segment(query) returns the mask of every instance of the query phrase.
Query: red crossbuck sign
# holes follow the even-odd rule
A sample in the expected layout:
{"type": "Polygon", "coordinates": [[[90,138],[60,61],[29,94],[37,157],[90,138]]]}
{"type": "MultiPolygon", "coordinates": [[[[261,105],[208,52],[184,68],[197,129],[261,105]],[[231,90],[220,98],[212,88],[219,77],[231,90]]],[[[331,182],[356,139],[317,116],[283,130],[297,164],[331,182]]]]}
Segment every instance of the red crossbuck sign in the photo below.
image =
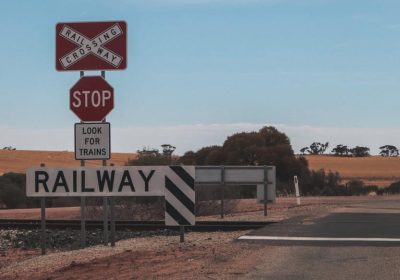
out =
{"type": "Polygon", "coordinates": [[[112,70],[125,69],[127,64],[126,61],[126,23],[122,21],[118,22],[99,22],[65,23],[60,23],[56,25],[56,68],[61,71],[72,70],[112,70]]]}

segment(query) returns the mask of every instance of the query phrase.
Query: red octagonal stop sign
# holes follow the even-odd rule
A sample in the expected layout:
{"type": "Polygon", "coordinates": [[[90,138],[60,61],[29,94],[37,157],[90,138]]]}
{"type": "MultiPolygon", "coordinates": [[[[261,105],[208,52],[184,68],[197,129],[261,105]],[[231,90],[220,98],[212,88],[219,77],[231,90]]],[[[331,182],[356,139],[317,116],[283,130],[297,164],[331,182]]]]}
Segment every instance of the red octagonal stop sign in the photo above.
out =
{"type": "Polygon", "coordinates": [[[70,90],[70,109],[79,117],[81,121],[88,122],[102,121],[113,108],[114,106],[114,94],[112,86],[101,76],[83,76],[70,90]]]}

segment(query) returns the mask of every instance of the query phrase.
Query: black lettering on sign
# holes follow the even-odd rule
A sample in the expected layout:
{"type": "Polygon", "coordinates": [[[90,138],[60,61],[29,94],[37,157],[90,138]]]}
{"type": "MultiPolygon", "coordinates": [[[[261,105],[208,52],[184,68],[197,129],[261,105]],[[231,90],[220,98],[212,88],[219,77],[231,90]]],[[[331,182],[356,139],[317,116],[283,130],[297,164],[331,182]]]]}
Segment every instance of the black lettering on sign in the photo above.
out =
{"type": "Polygon", "coordinates": [[[85,178],[85,172],[83,169],[81,172],[81,184],[82,192],[94,192],[94,189],[92,188],[88,188],[86,187],[85,178]]]}
{"type": "Polygon", "coordinates": [[[118,190],[118,192],[121,192],[123,187],[125,186],[129,186],[130,187],[132,192],[135,192],[135,190],[130,174],[128,170],[125,170],[122,177],[118,190]]]}
{"type": "Polygon", "coordinates": [[[73,192],[77,192],[77,171],[73,171],[73,192]]]}
{"type": "Polygon", "coordinates": [[[63,171],[59,171],[57,174],[55,182],[53,188],[52,192],[56,192],[58,187],[64,187],[66,192],[69,192],[69,188],[68,188],[67,184],[63,171]]]}
{"type": "Polygon", "coordinates": [[[103,192],[105,185],[107,182],[107,187],[110,193],[111,192],[113,191],[114,180],[115,170],[112,170],[111,173],[111,177],[106,169],[103,173],[102,175],[100,170],[97,171],[97,176],[99,188],[100,192],[103,192]]]}
{"type": "Polygon", "coordinates": [[[151,170],[148,176],[145,175],[142,170],[140,170],[138,171],[143,180],[144,180],[145,184],[145,192],[148,192],[149,190],[149,182],[153,175],[154,175],[155,171],[156,170],[151,170]]]}
{"type": "Polygon", "coordinates": [[[45,171],[35,171],[35,192],[39,192],[39,184],[42,184],[45,191],[45,192],[49,192],[47,184],[47,182],[49,178],[49,174],[45,171]]]}

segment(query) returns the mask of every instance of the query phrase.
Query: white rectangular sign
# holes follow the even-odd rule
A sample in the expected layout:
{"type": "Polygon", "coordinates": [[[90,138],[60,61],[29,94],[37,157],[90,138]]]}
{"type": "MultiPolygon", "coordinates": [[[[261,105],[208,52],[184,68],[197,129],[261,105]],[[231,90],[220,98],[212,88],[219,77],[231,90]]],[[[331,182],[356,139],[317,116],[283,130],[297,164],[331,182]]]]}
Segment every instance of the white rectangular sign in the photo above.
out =
{"type": "Polygon", "coordinates": [[[101,160],[110,159],[111,155],[110,146],[110,123],[102,123],[75,123],[75,160],[101,160]]]}
{"type": "Polygon", "coordinates": [[[88,167],[66,168],[54,168],[36,167],[28,169],[26,181],[27,185],[26,189],[28,197],[34,196],[39,197],[80,196],[164,196],[165,176],[173,176],[173,171],[167,166],[152,166],[136,167],[132,166],[122,167],[111,167],[88,167]]]}

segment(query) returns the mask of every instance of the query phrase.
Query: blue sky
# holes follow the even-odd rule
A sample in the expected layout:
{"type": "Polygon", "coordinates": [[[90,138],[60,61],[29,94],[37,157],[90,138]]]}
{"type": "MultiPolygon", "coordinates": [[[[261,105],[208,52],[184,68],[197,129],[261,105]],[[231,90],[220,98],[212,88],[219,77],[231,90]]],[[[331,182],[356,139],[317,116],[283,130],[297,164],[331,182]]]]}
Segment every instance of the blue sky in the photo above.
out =
{"type": "Polygon", "coordinates": [[[367,145],[375,152],[380,145],[389,144],[400,146],[400,122],[398,106],[400,99],[400,1],[272,0],[225,0],[71,1],[3,1],[0,13],[0,32],[3,38],[0,48],[1,57],[0,72],[0,146],[12,146],[23,149],[73,150],[73,124],[79,121],[69,109],[69,88],[78,80],[79,72],[56,72],[55,67],[55,26],[56,22],[119,20],[128,22],[128,67],[126,71],[107,72],[107,79],[115,88],[115,109],[107,118],[112,124],[113,151],[133,152],[145,146],[158,146],[166,142],[176,145],[178,153],[212,144],[221,144],[227,135],[235,132],[257,130],[264,125],[275,125],[289,135],[295,150],[314,141],[328,141],[332,144],[367,145]]]}

